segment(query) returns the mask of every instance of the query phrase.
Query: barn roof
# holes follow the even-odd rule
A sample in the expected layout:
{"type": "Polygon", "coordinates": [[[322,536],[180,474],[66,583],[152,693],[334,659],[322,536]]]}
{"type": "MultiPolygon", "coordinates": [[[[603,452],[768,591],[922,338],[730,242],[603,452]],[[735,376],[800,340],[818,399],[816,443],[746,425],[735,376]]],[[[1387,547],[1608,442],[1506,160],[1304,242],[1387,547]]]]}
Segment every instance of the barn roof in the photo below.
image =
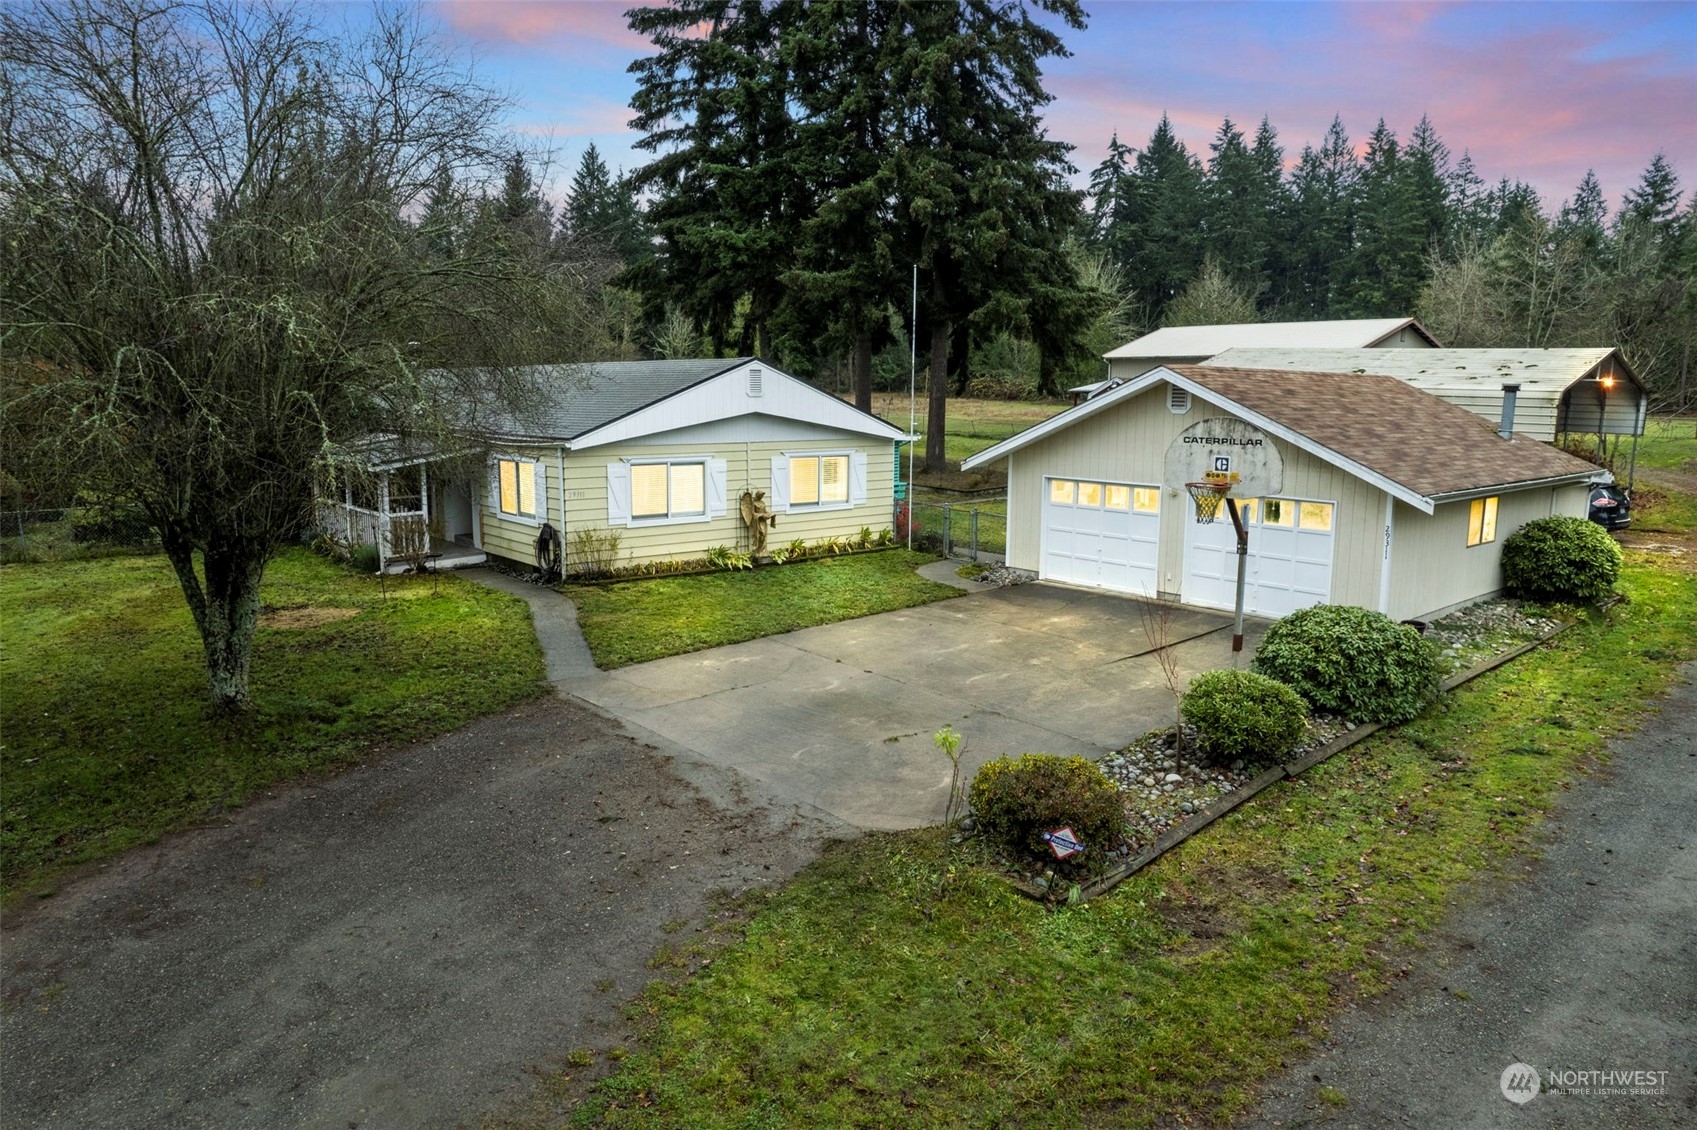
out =
{"type": "Polygon", "coordinates": [[[1105,354],[1105,359],[1208,358],[1232,348],[1364,348],[1373,346],[1410,326],[1428,343],[1436,347],[1438,341],[1413,318],[1382,318],[1320,321],[1207,325],[1161,328],[1105,354]]]}

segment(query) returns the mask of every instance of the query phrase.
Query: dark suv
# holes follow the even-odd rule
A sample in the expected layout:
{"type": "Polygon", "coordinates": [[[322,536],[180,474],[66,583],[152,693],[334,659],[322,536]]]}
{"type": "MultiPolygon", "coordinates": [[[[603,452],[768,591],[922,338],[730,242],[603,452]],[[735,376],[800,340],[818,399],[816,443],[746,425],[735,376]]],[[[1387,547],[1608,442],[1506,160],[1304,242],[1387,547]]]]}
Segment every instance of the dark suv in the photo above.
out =
{"type": "Polygon", "coordinates": [[[1596,485],[1590,491],[1588,511],[1589,520],[1611,530],[1624,529],[1631,524],[1631,507],[1630,498],[1624,490],[1615,485],[1596,485]]]}

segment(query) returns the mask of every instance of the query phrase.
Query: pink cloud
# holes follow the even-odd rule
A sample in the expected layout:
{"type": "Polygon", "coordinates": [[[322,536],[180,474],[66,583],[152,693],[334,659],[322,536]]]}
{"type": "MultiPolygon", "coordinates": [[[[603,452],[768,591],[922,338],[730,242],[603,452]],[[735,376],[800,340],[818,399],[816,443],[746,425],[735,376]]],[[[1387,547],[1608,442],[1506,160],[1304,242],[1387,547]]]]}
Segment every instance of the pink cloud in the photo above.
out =
{"type": "MultiPolygon", "coordinates": [[[[1457,160],[1465,149],[1488,180],[1504,175],[1532,182],[1552,206],[1570,193],[1587,168],[1595,168],[1612,203],[1619,200],[1658,149],[1668,154],[1689,190],[1697,186],[1697,80],[1688,28],[1677,24],[1644,33],[1643,15],[1590,12],[1591,24],[1540,18],[1513,6],[1394,5],[1354,4],[1331,9],[1279,9],[1308,16],[1303,27],[1280,27],[1252,7],[1161,8],[1168,19],[1157,31],[1115,43],[1116,35],[1080,44],[1081,57],[1056,67],[1048,86],[1058,99],[1044,113],[1053,135],[1078,145],[1074,163],[1087,170],[1100,160],[1112,130],[1128,145],[1142,146],[1165,108],[1187,145],[1204,157],[1223,116],[1251,134],[1264,112],[1278,129],[1289,162],[1305,143],[1319,144],[1335,113],[1341,116],[1358,150],[1380,116],[1405,142],[1423,113],[1428,115],[1457,160]],[[1205,38],[1206,50],[1176,48],[1205,38]]],[[[1106,20],[1090,34],[1110,31],[1106,20]]]]}
{"type": "Polygon", "coordinates": [[[434,6],[452,30],[487,43],[521,48],[556,46],[575,40],[597,47],[614,47],[642,54],[651,47],[647,39],[629,29],[624,14],[632,5],[622,0],[571,0],[439,0],[434,6]]]}

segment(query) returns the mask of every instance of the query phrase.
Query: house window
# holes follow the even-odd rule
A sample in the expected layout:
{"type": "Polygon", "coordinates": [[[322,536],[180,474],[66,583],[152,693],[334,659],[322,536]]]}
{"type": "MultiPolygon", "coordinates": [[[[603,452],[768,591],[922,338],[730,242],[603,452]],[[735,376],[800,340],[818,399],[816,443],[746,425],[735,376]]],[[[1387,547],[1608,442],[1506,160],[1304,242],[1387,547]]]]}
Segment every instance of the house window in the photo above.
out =
{"type": "Polygon", "coordinates": [[[1133,510],[1140,513],[1158,513],[1160,502],[1160,489],[1151,487],[1138,487],[1133,489],[1133,510]]]}
{"type": "Polygon", "coordinates": [[[1059,504],[1072,505],[1074,501],[1075,484],[1071,480],[1051,480],[1050,493],[1051,501],[1059,504]]]}
{"type": "Polygon", "coordinates": [[[1261,525],[1288,528],[1294,526],[1294,506],[1290,500],[1280,499],[1265,499],[1262,503],[1261,525]]]}
{"type": "Polygon", "coordinates": [[[1091,482],[1079,482],[1078,487],[1078,504],[1083,507],[1100,508],[1102,503],[1102,494],[1103,484],[1091,482]]]}
{"type": "Polygon", "coordinates": [[[1498,497],[1492,496],[1487,498],[1475,499],[1470,504],[1467,546],[1471,547],[1489,543],[1495,541],[1498,506],[1498,497]]]}
{"type": "Polygon", "coordinates": [[[1307,530],[1331,531],[1333,524],[1333,505],[1329,503],[1304,501],[1299,504],[1298,527],[1307,530]]]}
{"type": "Polygon", "coordinates": [[[793,456],[789,458],[790,478],[789,507],[818,506],[845,504],[849,501],[849,457],[845,455],[820,455],[816,456],[793,456]]]}
{"type": "Polygon", "coordinates": [[[498,505],[502,515],[516,517],[535,518],[537,514],[535,491],[535,462],[526,460],[498,459],[498,505]]]}
{"type": "Polygon", "coordinates": [[[633,464],[630,469],[631,497],[631,518],[638,521],[697,516],[706,516],[706,486],[705,463],[693,462],[633,464]]]}

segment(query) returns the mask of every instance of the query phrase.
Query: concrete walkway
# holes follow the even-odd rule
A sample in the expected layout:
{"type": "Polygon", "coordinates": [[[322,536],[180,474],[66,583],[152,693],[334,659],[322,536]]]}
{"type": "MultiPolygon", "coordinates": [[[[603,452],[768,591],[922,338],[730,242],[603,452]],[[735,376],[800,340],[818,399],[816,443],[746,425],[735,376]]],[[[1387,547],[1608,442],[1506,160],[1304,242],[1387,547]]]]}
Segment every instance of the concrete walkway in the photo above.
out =
{"type": "Polygon", "coordinates": [[[459,576],[524,599],[531,610],[537,636],[544,653],[547,679],[551,682],[592,676],[598,672],[578,624],[575,605],[553,589],[531,583],[491,569],[469,569],[460,571],[459,576]]]}
{"type": "Polygon", "coordinates": [[[1416,961],[1417,970],[1390,998],[1343,1014],[1318,1052],[1267,1085],[1262,1108],[1248,1125],[1259,1128],[1540,1127],[1598,1130],[1697,1126],[1697,705],[1697,664],[1687,664],[1680,683],[1637,732],[1611,742],[1611,760],[1594,778],[1576,785],[1547,829],[1551,841],[1523,882],[1489,889],[1453,916],[1416,961]],[[1641,1071],[1666,1073],[1644,1093],[1551,1093],[1551,1072],[1641,1071]],[[1518,1061],[1541,1072],[1541,1091],[1520,1106],[1508,1101],[1500,1089],[1503,1071],[1518,1061]],[[1329,1103],[1318,1094],[1323,1086],[1342,1094],[1329,1103]]]}

